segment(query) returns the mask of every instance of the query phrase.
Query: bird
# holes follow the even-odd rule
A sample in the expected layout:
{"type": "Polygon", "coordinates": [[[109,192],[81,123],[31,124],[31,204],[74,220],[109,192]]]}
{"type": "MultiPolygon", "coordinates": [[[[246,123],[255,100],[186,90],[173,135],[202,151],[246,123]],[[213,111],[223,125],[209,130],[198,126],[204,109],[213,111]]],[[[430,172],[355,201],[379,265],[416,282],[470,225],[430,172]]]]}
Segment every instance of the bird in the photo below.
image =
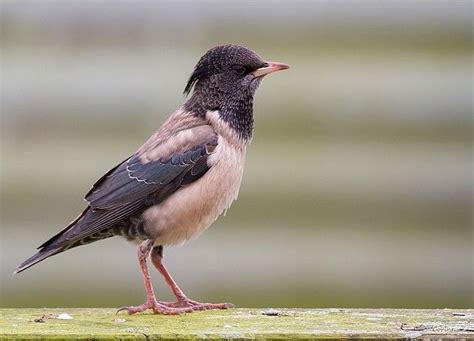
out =
{"type": "Polygon", "coordinates": [[[211,48],[200,58],[186,84],[184,94],[187,99],[137,151],[102,176],[85,196],[87,206],[80,215],[62,230],[38,247],[38,252],[18,266],[15,273],[19,273],[50,257],[79,246],[115,236],[121,236],[138,244],[137,253],[146,293],[146,303],[137,306],[123,307],[118,310],[133,314],[150,310],[154,313],[172,315],[208,309],[226,309],[234,306],[229,303],[202,303],[189,299],[180,288],[163,263],[163,247],[180,245],[204,232],[237,199],[244,169],[246,150],[252,138],[254,127],[253,104],[255,94],[265,76],[274,72],[288,69],[289,65],[283,63],[266,61],[253,51],[243,45],[227,44],[211,48]],[[148,258],[161,274],[177,299],[172,303],[157,300],[152,284],[148,267],[148,258]]]}

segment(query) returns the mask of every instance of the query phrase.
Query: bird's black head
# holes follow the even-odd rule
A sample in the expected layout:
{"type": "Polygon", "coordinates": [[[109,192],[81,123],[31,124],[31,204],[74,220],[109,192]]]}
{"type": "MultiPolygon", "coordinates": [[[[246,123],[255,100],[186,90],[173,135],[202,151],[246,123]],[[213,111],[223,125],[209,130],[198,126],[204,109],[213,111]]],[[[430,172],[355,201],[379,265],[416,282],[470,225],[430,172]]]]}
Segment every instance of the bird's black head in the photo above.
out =
{"type": "Polygon", "coordinates": [[[213,84],[222,89],[223,92],[230,92],[239,87],[248,87],[253,78],[250,74],[257,69],[264,66],[265,62],[262,58],[252,51],[242,46],[236,45],[225,45],[215,47],[209,50],[205,55],[201,57],[194,70],[184,90],[185,94],[190,93],[192,89],[196,84],[196,90],[204,85],[209,85],[213,84]]]}
{"type": "Polygon", "coordinates": [[[224,45],[212,48],[199,60],[183,92],[188,95],[194,87],[193,95],[185,104],[186,109],[191,110],[203,116],[209,111],[218,111],[221,118],[229,124],[242,138],[247,139],[251,137],[253,126],[253,97],[265,74],[289,68],[284,64],[264,61],[259,55],[245,47],[237,45],[224,45]]]}

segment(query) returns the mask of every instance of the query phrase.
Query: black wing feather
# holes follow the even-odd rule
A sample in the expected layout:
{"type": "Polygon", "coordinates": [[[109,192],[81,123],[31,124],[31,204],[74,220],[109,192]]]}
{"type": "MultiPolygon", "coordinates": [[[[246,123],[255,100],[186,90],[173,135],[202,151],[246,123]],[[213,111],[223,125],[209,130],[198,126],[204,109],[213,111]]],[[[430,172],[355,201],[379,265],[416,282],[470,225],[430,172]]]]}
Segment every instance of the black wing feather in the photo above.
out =
{"type": "MultiPolygon", "coordinates": [[[[206,163],[206,169],[198,174],[202,176],[208,169],[207,164],[207,149],[204,144],[191,151],[175,155],[170,159],[166,161],[159,160],[146,163],[142,163],[137,155],[134,155],[116,168],[103,182],[98,188],[86,197],[91,209],[75,227],[73,233],[66,233],[64,243],[73,242],[98,232],[103,229],[108,228],[121,221],[164,199],[180,187],[183,183],[183,179],[194,167],[197,161],[202,160],[198,167],[202,168],[202,162],[206,163]]],[[[198,179],[195,175],[194,181],[198,179]]]]}
{"type": "Polygon", "coordinates": [[[39,247],[40,251],[19,266],[17,272],[22,271],[48,257],[80,244],[80,241],[97,233],[110,228],[134,215],[138,214],[151,205],[159,203],[177,190],[182,186],[197,180],[209,170],[207,159],[218,143],[214,136],[209,141],[198,146],[191,150],[173,155],[165,161],[161,159],[145,163],[141,161],[139,155],[135,154],[109,171],[95,183],[93,187],[87,194],[85,198],[88,202],[88,206],[79,217],[63,230],[39,247]]]}

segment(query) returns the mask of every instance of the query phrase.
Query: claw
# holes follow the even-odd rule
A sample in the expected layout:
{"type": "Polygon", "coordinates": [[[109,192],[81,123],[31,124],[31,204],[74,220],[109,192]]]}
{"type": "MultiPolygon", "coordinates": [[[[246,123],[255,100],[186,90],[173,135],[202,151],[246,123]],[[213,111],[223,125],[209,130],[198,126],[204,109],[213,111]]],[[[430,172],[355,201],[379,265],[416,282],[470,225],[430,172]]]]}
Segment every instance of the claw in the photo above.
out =
{"type": "Polygon", "coordinates": [[[123,306],[125,307],[121,307],[117,309],[116,314],[116,315],[123,311],[130,309],[128,308],[130,307],[123,306]]]}

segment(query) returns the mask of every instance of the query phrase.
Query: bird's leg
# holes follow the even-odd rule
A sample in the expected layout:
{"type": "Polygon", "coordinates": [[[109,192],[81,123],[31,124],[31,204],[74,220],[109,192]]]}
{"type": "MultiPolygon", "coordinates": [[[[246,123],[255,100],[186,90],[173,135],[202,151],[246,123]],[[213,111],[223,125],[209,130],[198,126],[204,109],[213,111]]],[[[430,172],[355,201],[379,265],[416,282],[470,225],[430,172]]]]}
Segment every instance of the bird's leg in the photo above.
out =
{"type": "Polygon", "coordinates": [[[155,313],[160,314],[180,314],[180,313],[193,311],[194,310],[189,308],[183,307],[170,307],[157,302],[151,281],[150,275],[148,269],[146,260],[149,255],[151,250],[153,247],[153,240],[146,240],[140,244],[137,250],[137,253],[143,277],[147,298],[145,303],[139,306],[123,307],[118,310],[117,313],[121,311],[127,311],[128,314],[133,314],[138,312],[142,312],[148,309],[152,309],[155,313]]]}
{"type": "Polygon", "coordinates": [[[173,292],[177,300],[176,302],[158,302],[161,304],[171,308],[190,308],[193,310],[218,309],[225,309],[233,307],[233,305],[229,303],[202,303],[194,301],[189,299],[179,287],[170,274],[162,262],[163,258],[163,246],[155,246],[151,251],[151,259],[154,265],[164,278],[166,282],[169,286],[173,292]]]}

